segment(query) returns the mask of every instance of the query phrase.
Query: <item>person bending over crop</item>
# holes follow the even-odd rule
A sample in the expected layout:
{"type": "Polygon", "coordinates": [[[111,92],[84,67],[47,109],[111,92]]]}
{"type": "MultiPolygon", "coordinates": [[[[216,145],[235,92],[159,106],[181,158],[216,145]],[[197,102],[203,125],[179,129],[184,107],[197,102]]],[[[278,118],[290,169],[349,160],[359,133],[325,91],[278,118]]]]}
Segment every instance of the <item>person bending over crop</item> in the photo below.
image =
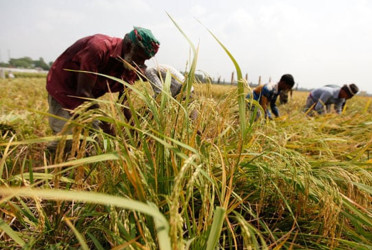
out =
{"type": "MultiPolygon", "coordinates": [[[[163,64],[159,64],[159,65],[152,67],[148,67],[145,72],[145,76],[149,81],[151,85],[154,92],[154,97],[155,97],[162,92],[167,72],[169,72],[171,77],[170,88],[170,90],[172,97],[176,97],[181,91],[182,89],[183,83],[185,79],[184,75],[182,74],[177,70],[173,67],[168,65],[163,64]]],[[[191,93],[193,93],[194,89],[195,88],[191,87],[191,93]]]]}
{"type": "MultiPolygon", "coordinates": [[[[170,92],[173,98],[176,98],[177,95],[180,94],[185,79],[184,75],[177,70],[173,67],[168,65],[163,64],[159,64],[159,65],[152,67],[147,68],[145,71],[145,75],[152,87],[154,92],[154,99],[162,92],[165,81],[166,76],[169,71],[171,77],[170,88],[170,92]]],[[[191,112],[190,116],[192,120],[196,120],[198,113],[195,108],[191,112]]],[[[190,95],[190,99],[192,102],[194,91],[193,85],[191,86],[190,95]]]]}
{"type": "MultiPolygon", "coordinates": [[[[47,76],[46,88],[48,93],[49,113],[69,120],[72,116],[71,112],[89,98],[97,98],[108,92],[119,92],[119,99],[125,100],[123,84],[95,74],[90,73],[76,72],[76,70],[100,73],[122,79],[131,84],[135,82],[138,77],[136,72],[129,66],[122,61],[124,60],[142,73],[144,73],[146,67],[145,62],[157,53],[160,42],[155,38],[150,30],[139,27],[135,27],[132,31],[126,34],[123,39],[100,34],[85,37],[80,39],[73,44],[62,53],[53,64],[47,76]]],[[[61,131],[65,124],[65,120],[60,119],[50,116],[49,123],[52,130],[55,134],[61,131]]],[[[123,110],[126,119],[130,119],[131,114],[128,108],[123,110]]],[[[101,123],[102,128],[112,132],[107,124],[101,123]]],[[[53,145],[48,145],[48,149],[55,149],[58,143],[54,142],[53,145]]],[[[98,108],[97,103],[91,108],[98,108]]]]}
{"type": "MultiPolygon", "coordinates": [[[[287,92],[293,88],[295,82],[293,76],[290,74],[286,74],[281,77],[280,81],[276,83],[271,82],[263,85],[257,86],[253,91],[251,96],[250,92],[246,97],[248,99],[252,98],[260,104],[263,109],[265,113],[265,118],[273,119],[268,107],[269,105],[271,110],[276,117],[280,116],[278,108],[276,104],[277,99],[281,92],[287,92]]],[[[259,110],[257,113],[257,117],[261,116],[259,110]]],[[[255,109],[254,105],[251,105],[251,110],[255,109]]]]}
{"type": "Polygon", "coordinates": [[[315,89],[311,91],[307,99],[304,111],[309,114],[314,110],[319,114],[323,114],[323,113],[331,111],[331,105],[334,104],[334,108],[337,113],[340,114],[344,106],[345,102],[359,92],[359,89],[356,84],[352,83],[353,84],[346,84],[341,87],[330,85],[315,89]]]}

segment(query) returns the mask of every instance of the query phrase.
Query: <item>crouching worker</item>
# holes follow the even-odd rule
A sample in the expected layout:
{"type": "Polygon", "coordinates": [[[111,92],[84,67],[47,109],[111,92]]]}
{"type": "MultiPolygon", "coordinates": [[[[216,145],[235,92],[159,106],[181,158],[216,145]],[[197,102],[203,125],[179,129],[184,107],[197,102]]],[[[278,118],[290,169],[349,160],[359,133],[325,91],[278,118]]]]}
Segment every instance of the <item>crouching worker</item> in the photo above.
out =
{"type": "MultiPolygon", "coordinates": [[[[273,119],[270,111],[269,110],[269,105],[272,112],[276,117],[280,116],[278,108],[276,104],[277,99],[281,92],[287,92],[293,88],[295,82],[293,76],[290,74],[286,74],[281,77],[280,81],[276,83],[271,82],[257,87],[253,90],[252,95],[250,93],[246,96],[247,100],[252,98],[260,104],[265,113],[265,118],[273,119]]],[[[252,111],[258,108],[253,105],[249,105],[251,112],[252,111]]],[[[260,118],[260,112],[258,109],[256,118],[260,118]]]]}
{"type": "MultiPolygon", "coordinates": [[[[183,74],[182,74],[172,66],[162,64],[154,67],[150,67],[146,69],[145,74],[146,77],[150,83],[154,92],[154,99],[162,92],[167,72],[171,75],[170,92],[173,98],[175,98],[181,93],[183,85],[185,78],[183,74]]],[[[197,116],[197,112],[195,109],[191,112],[190,117],[195,120],[197,116]]],[[[194,89],[191,85],[190,95],[190,99],[193,100],[194,89]]]]}
{"type": "MultiPolygon", "coordinates": [[[[53,64],[48,74],[47,79],[46,88],[48,93],[49,113],[53,115],[49,117],[49,124],[54,134],[60,133],[65,125],[66,121],[72,117],[72,111],[88,100],[84,98],[98,98],[108,92],[119,92],[119,98],[124,94],[124,85],[115,81],[94,74],[79,72],[75,71],[86,71],[100,73],[121,79],[131,84],[135,82],[138,78],[137,73],[130,67],[127,64],[123,63],[123,59],[144,74],[145,67],[145,61],[154,56],[157,52],[159,47],[159,43],[150,30],[138,27],[136,27],[130,32],[125,34],[124,38],[111,37],[106,35],[98,34],[82,38],[65,50],[57,59],[53,64]],[[61,116],[63,119],[56,118],[61,116]]],[[[55,141],[47,145],[49,151],[55,151],[59,141],[55,141]]],[[[104,131],[109,133],[113,132],[111,127],[106,124],[102,123],[100,125],[104,131]]],[[[124,115],[129,120],[131,116],[129,109],[123,109],[124,115]]],[[[97,103],[91,108],[98,108],[97,103]]],[[[72,131],[66,131],[67,135],[72,131]]],[[[121,100],[125,100],[125,96],[121,100]]]]}
{"type": "Polygon", "coordinates": [[[315,89],[311,91],[307,99],[304,112],[311,115],[314,109],[318,114],[322,114],[326,112],[331,112],[331,105],[334,104],[334,110],[339,114],[341,113],[344,106],[345,102],[359,92],[359,88],[354,84],[346,84],[341,87],[333,86],[330,85],[315,89]]]}
{"type": "MultiPolygon", "coordinates": [[[[154,92],[155,99],[157,95],[161,93],[163,89],[163,85],[166,77],[167,72],[169,72],[171,76],[170,89],[171,94],[174,98],[180,93],[182,89],[183,83],[185,79],[184,75],[182,74],[172,66],[166,65],[162,64],[164,65],[158,65],[154,67],[148,67],[145,72],[145,74],[151,85],[154,92]]],[[[194,90],[193,85],[191,88],[191,94],[193,94],[194,90]]]]}

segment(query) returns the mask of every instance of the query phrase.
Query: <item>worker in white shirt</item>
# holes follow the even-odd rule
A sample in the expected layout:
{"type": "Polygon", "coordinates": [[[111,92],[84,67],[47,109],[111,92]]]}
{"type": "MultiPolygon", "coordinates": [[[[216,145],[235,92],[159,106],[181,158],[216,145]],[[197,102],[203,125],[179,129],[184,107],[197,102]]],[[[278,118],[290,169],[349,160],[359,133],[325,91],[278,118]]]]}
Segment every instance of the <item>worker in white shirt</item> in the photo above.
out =
{"type": "Polygon", "coordinates": [[[314,109],[318,114],[322,114],[326,112],[330,112],[332,103],[334,106],[335,111],[339,114],[342,112],[342,109],[345,102],[359,92],[359,88],[353,83],[351,84],[346,84],[341,87],[333,86],[330,85],[315,89],[311,91],[307,99],[305,107],[305,113],[309,113],[314,109]]]}
{"type": "MultiPolygon", "coordinates": [[[[148,67],[145,72],[146,77],[149,81],[153,89],[154,93],[154,97],[155,97],[160,93],[162,92],[163,86],[166,76],[167,72],[169,72],[171,76],[170,90],[172,97],[176,97],[181,91],[185,78],[183,74],[182,74],[172,66],[162,64],[154,67],[148,67]]],[[[191,87],[191,93],[193,93],[194,89],[195,88],[191,87]]]]}

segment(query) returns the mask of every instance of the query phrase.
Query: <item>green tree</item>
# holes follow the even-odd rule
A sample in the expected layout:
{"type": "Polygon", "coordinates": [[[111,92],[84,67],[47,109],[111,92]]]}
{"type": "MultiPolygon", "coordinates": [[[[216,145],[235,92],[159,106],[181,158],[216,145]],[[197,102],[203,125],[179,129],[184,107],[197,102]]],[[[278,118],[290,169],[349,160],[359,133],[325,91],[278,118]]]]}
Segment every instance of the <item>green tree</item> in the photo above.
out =
{"type": "Polygon", "coordinates": [[[9,64],[8,63],[0,62],[0,67],[9,67],[9,64]]]}
{"type": "Polygon", "coordinates": [[[29,57],[24,57],[20,58],[17,59],[13,58],[12,57],[9,61],[9,64],[12,66],[22,68],[32,68],[34,65],[33,60],[29,57]]]}
{"type": "Polygon", "coordinates": [[[22,58],[15,59],[17,58],[11,58],[9,61],[9,66],[20,68],[41,68],[44,70],[49,70],[50,68],[50,64],[49,66],[41,56],[39,59],[40,60],[34,60],[29,57],[22,57],[22,58]]]}
{"type": "Polygon", "coordinates": [[[39,60],[37,60],[33,61],[34,67],[38,67],[43,69],[44,70],[49,70],[50,68],[50,66],[46,63],[42,57],[40,57],[39,60]]]}

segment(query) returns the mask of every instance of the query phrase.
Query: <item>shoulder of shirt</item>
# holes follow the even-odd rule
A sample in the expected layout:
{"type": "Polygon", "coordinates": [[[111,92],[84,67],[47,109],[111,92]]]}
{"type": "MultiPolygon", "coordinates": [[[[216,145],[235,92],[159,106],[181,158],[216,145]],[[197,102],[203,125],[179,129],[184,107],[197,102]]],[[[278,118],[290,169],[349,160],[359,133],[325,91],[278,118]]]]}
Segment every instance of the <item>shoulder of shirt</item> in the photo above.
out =
{"type": "Polygon", "coordinates": [[[108,44],[116,43],[122,40],[122,38],[112,37],[107,35],[101,34],[96,34],[94,35],[88,37],[88,38],[91,43],[94,44],[100,45],[103,41],[104,42],[108,44]]]}
{"type": "Polygon", "coordinates": [[[270,82],[265,84],[264,83],[264,88],[265,88],[270,91],[274,90],[276,86],[276,83],[272,82],[270,82]]]}
{"type": "Polygon", "coordinates": [[[335,91],[333,90],[338,90],[336,89],[328,86],[324,86],[313,90],[314,91],[318,91],[331,93],[335,91]]]}
{"type": "Polygon", "coordinates": [[[95,34],[91,36],[92,38],[105,39],[115,39],[115,37],[113,37],[103,34],[98,34],[100,33],[96,34],[95,34]]]}
{"type": "MultiPolygon", "coordinates": [[[[109,51],[110,51],[110,56],[112,56],[116,57],[115,51],[113,49],[117,47],[122,41],[123,39],[102,34],[96,34],[91,36],[90,36],[88,41],[89,47],[96,49],[98,51],[102,51],[105,53],[109,51]]],[[[117,53],[120,54],[120,52],[117,53]]],[[[120,50],[121,52],[121,47],[120,50]]]]}

